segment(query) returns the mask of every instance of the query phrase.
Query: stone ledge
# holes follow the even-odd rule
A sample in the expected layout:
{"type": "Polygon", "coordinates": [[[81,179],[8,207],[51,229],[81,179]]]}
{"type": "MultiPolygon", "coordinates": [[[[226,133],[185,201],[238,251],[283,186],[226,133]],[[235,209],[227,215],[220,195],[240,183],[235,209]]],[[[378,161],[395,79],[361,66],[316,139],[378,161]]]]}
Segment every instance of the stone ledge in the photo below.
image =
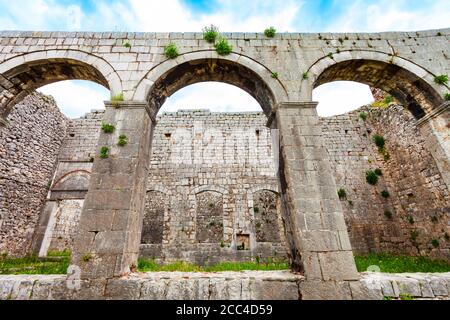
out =
{"type": "Polygon", "coordinates": [[[313,282],[306,282],[303,276],[294,274],[288,271],[247,271],[241,272],[200,273],[180,272],[158,272],[135,274],[123,278],[100,281],[85,281],[81,283],[82,290],[76,291],[68,289],[67,284],[77,284],[73,281],[68,281],[64,275],[53,276],[49,275],[28,275],[0,276],[0,300],[53,300],[82,299],[98,299],[101,292],[100,299],[115,300],[298,300],[302,297],[306,299],[338,299],[351,297],[355,300],[381,300],[385,297],[399,299],[401,295],[406,294],[416,299],[450,300],[450,273],[428,274],[413,273],[403,274],[362,273],[359,281],[337,283],[331,282],[324,282],[319,287],[313,282]],[[325,292],[319,288],[332,289],[325,292]]]}

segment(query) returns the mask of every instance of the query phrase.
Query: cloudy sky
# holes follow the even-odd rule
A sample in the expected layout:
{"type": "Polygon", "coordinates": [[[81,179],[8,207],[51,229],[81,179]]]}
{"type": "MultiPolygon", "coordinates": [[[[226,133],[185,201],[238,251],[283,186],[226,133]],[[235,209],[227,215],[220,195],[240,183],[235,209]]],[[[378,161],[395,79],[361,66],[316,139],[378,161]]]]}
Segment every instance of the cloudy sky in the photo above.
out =
{"type": "MultiPolygon", "coordinates": [[[[448,27],[450,19],[450,0],[444,0],[260,0],[256,1],[242,0],[127,0],[109,1],[105,0],[0,0],[0,30],[118,31],[143,31],[153,32],[174,31],[191,32],[200,31],[206,25],[215,24],[223,31],[260,32],[270,25],[274,25],[280,32],[356,32],[401,31],[431,29],[448,27]]],[[[256,101],[238,88],[223,84],[203,83],[184,88],[173,95],[164,106],[164,111],[191,108],[207,108],[213,111],[230,111],[261,110],[256,101]]],[[[64,113],[71,117],[77,117],[93,109],[102,108],[103,100],[109,99],[109,92],[100,86],[84,81],[64,81],[44,87],[40,90],[55,97],[64,113]]],[[[324,116],[346,112],[371,101],[371,97],[368,87],[358,84],[337,82],[317,88],[314,93],[315,100],[319,101],[319,113],[324,116]]]]}

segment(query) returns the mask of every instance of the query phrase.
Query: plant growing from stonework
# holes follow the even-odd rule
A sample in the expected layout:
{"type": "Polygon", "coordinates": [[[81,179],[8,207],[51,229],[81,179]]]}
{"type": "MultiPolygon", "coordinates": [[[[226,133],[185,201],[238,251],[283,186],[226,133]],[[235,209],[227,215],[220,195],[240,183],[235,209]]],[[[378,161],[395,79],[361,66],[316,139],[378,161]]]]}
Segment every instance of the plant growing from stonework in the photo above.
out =
{"type": "Polygon", "coordinates": [[[126,48],[131,48],[131,44],[127,41],[125,42],[124,42],[123,46],[126,48]]]}
{"type": "Polygon", "coordinates": [[[115,129],[115,126],[111,124],[107,123],[102,123],[102,131],[107,134],[113,133],[115,129]]]}
{"type": "Polygon", "coordinates": [[[211,24],[209,27],[207,27],[203,28],[203,39],[209,43],[215,43],[216,40],[219,36],[219,28],[211,24]]]}
{"type": "Polygon", "coordinates": [[[121,135],[119,136],[118,145],[122,147],[128,144],[128,139],[126,135],[121,135]]]}
{"type": "Polygon", "coordinates": [[[440,245],[438,240],[437,239],[433,239],[431,242],[431,243],[434,248],[438,248],[439,246],[440,245]]]}
{"type": "Polygon", "coordinates": [[[408,218],[408,221],[411,225],[415,223],[414,217],[410,215],[408,218]]]}
{"type": "Polygon", "coordinates": [[[434,215],[430,217],[430,220],[434,223],[438,223],[439,222],[439,218],[436,216],[434,215]]]}
{"type": "Polygon", "coordinates": [[[379,176],[372,170],[366,172],[366,181],[371,185],[376,185],[378,182],[379,176]]]}
{"type": "Polygon", "coordinates": [[[102,147],[100,151],[100,158],[104,159],[109,158],[109,148],[107,147],[102,147]]]}
{"type": "Polygon", "coordinates": [[[446,101],[450,101],[450,93],[445,93],[444,96],[444,100],[446,101]]]}
{"type": "Polygon", "coordinates": [[[170,59],[174,59],[178,57],[179,55],[178,49],[176,45],[172,43],[166,46],[165,45],[164,52],[166,57],[170,59]]]}
{"type": "Polygon", "coordinates": [[[366,114],[368,113],[362,112],[359,114],[359,117],[364,121],[366,121],[368,115],[366,114]]]}
{"type": "Polygon", "coordinates": [[[407,301],[414,300],[412,296],[409,294],[403,294],[403,293],[399,295],[400,299],[400,300],[405,301],[407,301]]]}
{"type": "Polygon", "coordinates": [[[390,210],[386,209],[384,212],[384,216],[388,219],[391,220],[393,215],[392,216],[392,212],[390,210]]]}
{"type": "Polygon", "coordinates": [[[337,193],[339,197],[339,199],[346,199],[347,195],[347,194],[344,188],[340,188],[337,192],[337,193]]]}
{"type": "Polygon", "coordinates": [[[84,262],[88,262],[92,259],[92,255],[90,254],[85,254],[82,258],[82,259],[84,262]]]}
{"type": "Polygon", "coordinates": [[[436,84],[443,85],[444,85],[448,84],[449,80],[448,74],[447,76],[446,74],[444,75],[435,76],[434,80],[436,84]]]}
{"type": "Polygon", "coordinates": [[[233,48],[229,43],[227,39],[225,38],[221,38],[215,45],[216,51],[218,54],[224,56],[224,55],[228,55],[232,52],[233,48]]]}
{"type": "Polygon", "coordinates": [[[309,79],[309,73],[308,72],[304,72],[302,75],[302,79],[305,80],[309,79]]]}
{"type": "Polygon", "coordinates": [[[374,171],[377,176],[382,176],[383,174],[381,169],[378,168],[374,170],[374,171]]]}
{"type": "Polygon", "coordinates": [[[278,79],[279,75],[277,72],[272,72],[271,77],[275,79],[278,79]]]}
{"type": "Polygon", "coordinates": [[[223,248],[225,247],[225,244],[223,240],[220,242],[220,247],[223,248]]]}
{"type": "Polygon", "coordinates": [[[124,101],[124,97],[123,93],[119,93],[119,94],[112,96],[111,99],[112,102],[120,102],[124,101]]]}
{"type": "Polygon", "coordinates": [[[271,38],[275,37],[276,33],[276,29],[272,26],[270,27],[266,29],[265,29],[264,33],[266,37],[271,38]]]}
{"type": "Polygon", "coordinates": [[[384,191],[381,191],[381,196],[386,199],[390,197],[390,193],[386,190],[382,190],[384,191]]]}
{"type": "Polygon", "coordinates": [[[385,141],[384,137],[378,134],[376,134],[373,136],[373,140],[376,145],[377,146],[379,151],[383,150],[385,147],[385,141]]]}

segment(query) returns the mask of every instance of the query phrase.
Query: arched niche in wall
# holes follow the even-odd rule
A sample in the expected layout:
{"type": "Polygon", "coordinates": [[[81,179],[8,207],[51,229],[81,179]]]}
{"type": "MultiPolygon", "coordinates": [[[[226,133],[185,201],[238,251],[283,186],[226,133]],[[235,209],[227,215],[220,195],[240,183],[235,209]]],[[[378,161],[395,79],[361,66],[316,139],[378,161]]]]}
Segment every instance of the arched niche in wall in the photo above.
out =
{"type": "Polygon", "coordinates": [[[195,194],[196,206],[196,243],[221,243],[224,239],[224,228],[223,224],[224,208],[224,198],[222,193],[216,191],[204,190],[195,194]]]}
{"type": "Polygon", "coordinates": [[[167,193],[161,189],[156,190],[151,190],[147,191],[146,195],[144,211],[143,223],[141,239],[141,244],[162,244],[164,235],[164,231],[165,225],[164,220],[168,210],[168,205],[167,201],[168,197],[167,193]]]}

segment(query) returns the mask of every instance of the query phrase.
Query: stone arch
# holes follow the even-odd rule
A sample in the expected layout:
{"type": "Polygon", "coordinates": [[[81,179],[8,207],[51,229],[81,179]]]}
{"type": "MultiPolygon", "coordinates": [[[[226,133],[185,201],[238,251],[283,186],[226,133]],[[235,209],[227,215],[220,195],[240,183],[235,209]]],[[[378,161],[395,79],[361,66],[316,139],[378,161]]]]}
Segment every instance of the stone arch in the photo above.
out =
{"type": "Polygon", "coordinates": [[[53,191],[70,191],[87,190],[89,189],[89,185],[91,173],[86,170],[76,170],[69,172],[64,175],[54,182],[50,189],[53,191]]]}
{"type": "Polygon", "coordinates": [[[323,84],[334,81],[343,80],[360,82],[383,90],[393,96],[412,112],[417,120],[431,113],[444,103],[443,94],[449,87],[441,86],[437,86],[434,82],[434,75],[433,73],[410,61],[401,57],[377,51],[343,51],[332,55],[332,57],[326,56],[320,59],[308,69],[309,79],[313,89],[323,84]]]}
{"type": "Polygon", "coordinates": [[[199,193],[207,191],[211,191],[223,194],[223,195],[227,195],[229,194],[228,190],[223,187],[219,186],[207,185],[202,185],[204,186],[199,186],[192,189],[190,193],[191,195],[195,195],[199,193]]]}
{"type": "Polygon", "coordinates": [[[47,51],[36,51],[13,57],[5,61],[0,64],[0,116],[5,119],[12,108],[32,91],[42,86],[59,81],[68,80],[89,80],[97,83],[110,90],[112,95],[115,95],[122,92],[122,83],[119,76],[111,65],[103,59],[89,53],[75,50],[51,50],[47,51]]]}
{"type": "Polygon", "coordinates": [[[160,192],[168,196],[172,195],[172,194],[171,190],[162,185],[155,185],[147,187],[147,192],[154,191],[160,192]]]}
{"type": "Polygon", "coordinates": [[[259,185],[252,188],[248,189],[247,194],[248,207],[251,213],[252,211],[253,213],[254,205],[254,201],[253,196],[256,192],[265,190],[270,191],[274,193],[279,195],[279,188],[278,184],[272,183],[273,184],[268,183],[270,184],[259,185]]]}
{"type": "Polygon", "coordinates": [[[222,82],[237,86],[252,95],[260,104],[264,112],[269,116],[278,102],[287,100],[287,92],[280,80],[272,78],[272,71],[263,65],[248,57],[234,53],[227,56],[220,56],[214,51],[207,50],[183,54],[175,59],[167,60],[150,70],[146,76],[140,81],[135,93],[134,100],[143,100],[148,101],[151,116],[155,116],[168,97],[185,86],[200,82],[211,81],[222,82]]]}

